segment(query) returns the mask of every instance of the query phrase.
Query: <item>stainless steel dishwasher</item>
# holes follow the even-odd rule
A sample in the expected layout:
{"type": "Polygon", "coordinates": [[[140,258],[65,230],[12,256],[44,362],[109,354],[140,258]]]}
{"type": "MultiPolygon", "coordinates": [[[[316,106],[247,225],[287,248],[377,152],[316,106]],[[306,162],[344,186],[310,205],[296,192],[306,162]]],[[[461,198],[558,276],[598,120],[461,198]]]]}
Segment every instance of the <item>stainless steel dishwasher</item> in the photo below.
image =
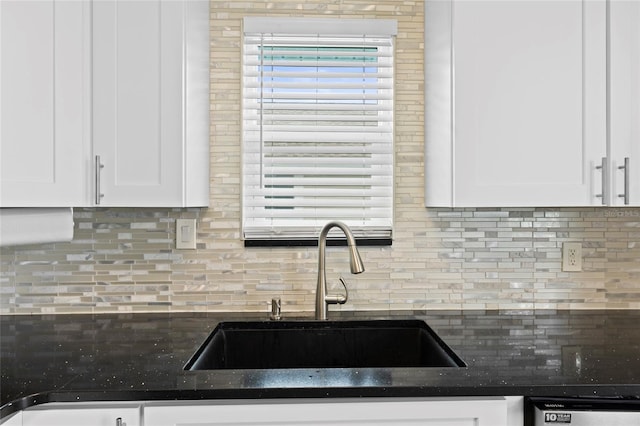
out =
{"type": "Polygon", "coordinates": [[[629,397],[612,398],[570,397],[556,398],[548,397],[529,397],[525,399],[525,426],[640,426],[640,396],[633,396],[629,397]]]}

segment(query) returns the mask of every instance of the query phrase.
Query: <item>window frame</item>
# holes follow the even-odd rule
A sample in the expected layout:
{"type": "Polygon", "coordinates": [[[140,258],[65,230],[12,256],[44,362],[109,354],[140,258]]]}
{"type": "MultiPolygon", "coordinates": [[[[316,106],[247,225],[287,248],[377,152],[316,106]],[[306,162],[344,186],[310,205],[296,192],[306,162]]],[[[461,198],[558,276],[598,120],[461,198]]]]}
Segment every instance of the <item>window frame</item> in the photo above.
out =
{"type": "MultiPolygon", "coordinates": [[[[243,146],[242,165],[242,236],[246,246],[267,245],[306,245],[305,241],[315,241],[322,224],[318,223],[309,227],[296,228],[260,226],[247,227],[248,209],[251,208],[250,187],[247,168],[252,164],[260,167],[259,177],[261,186],[266,174],[262,169],[265,159],[262,153],[264,145],[262,130],[264,120],[261,112],[259,120],[260,134],[260,162],[248,160],[250,153],[248,147],[252,142],[249,136],[248,99],[258,102],[261,111],[264,107],[262,80],[264,71],[262,64],[265,54],[259,54],[260,66],[252,65],[259,68],[260,77],[253,84],[258,84],[260,92],[258,101],[248,95],[251,84],[246,84],[251,76],[247,69],[249,60],[246,53],[251,47],[247,38],[256,37],[304,37],[315,36],[324,42],[324,37],[332,37],[336,39],[373,39],[378,38],[390,44],[384,47],[390,50],[386,57],[390,58],[391,75],[389,92],[390,96],[387,106],[390,116],[387,133],[390,138],[386,161],[382,166],[391,168],[383,173],[390,178],[390,183],[382,185],[390,192],[382,197],[387,198],[384,208],[389,212],[380,220],[362,217],[361,222],[336,215],[324,221],[341,220],[351,227],[359,242],[375,244],[391,244],[393,227],[394,172],[393,168],[394,154],[393,147],[394,131],[393,104],[394,68],[394,37],[397,33],[397,22],[393,20],[372,19],[298,18],[277,18],[245,17],[243,21],[243,51],[242,142],[243,146]],[[369,226],[368,222],[384,223],[383,226],[369,226]]],[[[268,198],[268,196],[259,195],[252,199],[268,198]]],[[[261,41],[260,50],[268,45],[261,41]]],[[[379,90],[381,83],[376,83],[375,90],[379,90]]],[[[376,61],[375,65],[376,73],[380,67],[376,61]]],[[[327,44],[317,43],[319,48],[327,44]]],[[[380,50],[373,50],[377,56],[380,50]]],[[[350,160],[342,158],[347,164],[350,160]]],[[[260,218],[259,214],[251,217],[260,218]]],[[[313,76],[319,75],[317,70],[313,76]]],[[[379,112],[381,107],[376,107],[379,112]]]]}

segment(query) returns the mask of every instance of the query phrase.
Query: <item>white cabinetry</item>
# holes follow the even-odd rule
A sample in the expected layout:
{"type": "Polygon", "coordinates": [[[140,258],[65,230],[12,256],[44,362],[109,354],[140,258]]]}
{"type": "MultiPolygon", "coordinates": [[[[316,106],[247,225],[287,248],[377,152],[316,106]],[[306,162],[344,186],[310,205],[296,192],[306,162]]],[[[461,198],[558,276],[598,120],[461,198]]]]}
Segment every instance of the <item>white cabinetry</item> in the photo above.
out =
{"type": "Polygon", "coordinates": [[[80,206],[88,196],[85,159],[89,154],[88,138],[89,108],[88,87],[89,77],[86,62],[89,56],[86,43],[90,33],[86,23],[90,8],[88,3],[46,0],[31,1],[3,0],[0,4],[0,206],[80,206]]]}
{"type": "Polygon", "coordinates": [[[141,426],[142,405],[138,403],[113,403],[98,403],[94,404],[76,403],[57,403],[45,404],[29,408],[23,411],[22,426],[114,426],[118,425],[125,426],[141,426]]]}
{"type": "Polygon", "coordinates": [[[611,178],[608,204],[618,206],[631,205],[640,207],[640,2],[629,0],[610,0],[610,34],[609,41],[610,75],[609,79],[610,97],[610,109],[609,113],[610,127],[608,160],[611,170],[610,174],[611,178]]]}
{"type": "Polygon", "coordinates": [[[523,426],[523,397],[499,397],[404,398],[306,399],[236,400],[101,402],[50,403],[34,406],[0,421],[3,426],[118,426],[214,426],[218,425],[233,426],[272,426],[278,424],[288,424],[318,426],[362,426],[374,424],[381,426],[394,426],[398,425],[415,426],[441,425],[456,426],[523,426]]]}
{"type": "Polygon", "coordinates": [[[402,425],[421,426],[445,424],[449,426],[507,426],[507,401],[503,398],[429,398],[420,400],[369,399],[363,400],[302,400],[295,402],[291,400],[249,401],[196,402],[148,403],[144,410],[145,426],[209,426],[220,425],[267,426],[279,424],[342,426],[351,425],[361,426],[375,424],[379,426],[397,426],[402,425]]]}
{"type": "Polygon", "coordinates": [[[208,138],[209,88],[209,60],[208,5],[206,1],[155,1],[97,1],[93,3],[93,140],[97,180],[100,184],[96,186],[96,203],[109,206],[208,206],[208,177],[209,154],[208,138]]]}
{"type": "Polygon", "coordinates": [[[1,69],[0,148],[2,157],[0,207],[90,206],[171,207],[207,206],[209,201],[209,8],[207,0],[91,1],[0,1],[1,69]]]}
{"type": "Polygon", "coordinates": [[[0,425],[5,426],[22,426],[22,412],[20,411],[15,413],[5,418],[1,419],[0,420],[0,425]]]}
{"type": "Polygon", "coordinates": [[[612,20],[607,22],[607,2],[603,0],[585,1],[532,1],[500,2],[455,0],[442,2],[427,0],[425,4],[425,173],[425,205],[455,207],[577,206],[615,204],[610,185],[620,186],[620,159],[613,159],[613,151],[626,151],[615,158],[631,157],[630,178],[632,200],[640,181],[632,163],[638,160],[638,54],[637,15],[630,16],[621,9],[635,9],[631,2],[611,1],[612,20]],[[625,17],[618,31],[616,20],[617,12],[625,17]],[[610,30],[612,46],[606,45],[610,30]],[[618,110],[616,120],[610,106],[618,110]],[[611,68],[606,58],[609,52],[611,56],[611,68]]]}

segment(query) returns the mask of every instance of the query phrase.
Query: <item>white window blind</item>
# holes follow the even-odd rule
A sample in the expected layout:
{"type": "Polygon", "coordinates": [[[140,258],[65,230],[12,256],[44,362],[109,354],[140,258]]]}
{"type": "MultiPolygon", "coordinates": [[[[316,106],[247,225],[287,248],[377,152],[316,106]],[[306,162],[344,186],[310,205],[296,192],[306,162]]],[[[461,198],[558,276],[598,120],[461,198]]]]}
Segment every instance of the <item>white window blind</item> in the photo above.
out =
{"type": "Polygon", "coordinates": [[[393,216],[393,35],[396,21],[354,20],[293,20],[262,20],[245,21],[243,60],[243,231],[244,239],[305,239],[317,237],[321,227],[330,220],[340,220],[348,224],[358,237],[391,238],[393,216]],[[355,34],[361,27],[376,34],[355,34]],[[283,28],[296,30],[295,34],[283,32],[283,28]]]}

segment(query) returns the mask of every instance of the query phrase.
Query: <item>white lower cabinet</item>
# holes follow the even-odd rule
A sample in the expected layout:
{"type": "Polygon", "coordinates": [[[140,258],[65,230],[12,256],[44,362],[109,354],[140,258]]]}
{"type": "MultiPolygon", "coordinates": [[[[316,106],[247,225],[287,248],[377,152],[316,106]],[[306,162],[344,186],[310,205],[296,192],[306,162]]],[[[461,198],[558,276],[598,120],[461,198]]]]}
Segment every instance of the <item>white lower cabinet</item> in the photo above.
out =
{"type": "Polygon", "coordinates": [[[264,426],[285,425],[308,426],[364,426],[374,424],[378,426],[523,426],[523,397],[519,396],[503,397],[400,398],[273,399],[178,401],[87,402],[50,403],[34,406],[0,420],[1,426],[223,426],[264,426]]]}
{"type": "Polygon", "coordinates": [[[262,426],[282,424],[313,426],[362,426],[374,424],[378,426],[441,426],[509,426],[507,399],[500,397],[482,398],[375,399],[371,398],[363,399],[301,400],[293,403],[289,400],[256,400],[226,401],[151,403],[146,404],[144,410],[144,426],[206,426],[223,425],[262,426]]]}
{"type": "MultiPolygon", "coordinates": [[[[22,423],[16,423],[15,426],[19,424],[25,426],[141,426],[142,404],[138,402],[106,403],[75,403],[54,403],[38,405],[27,409],[22,412],[22,423]]],[[[7,424],[14,426],[13,422],[7,424]]]]}
{"type": "Polygon", "coordinates": [[[22,426],[22,412],[19,411],[5,418],[1,419],[0,420],[0,425],[5,426],[22,426]]]}

